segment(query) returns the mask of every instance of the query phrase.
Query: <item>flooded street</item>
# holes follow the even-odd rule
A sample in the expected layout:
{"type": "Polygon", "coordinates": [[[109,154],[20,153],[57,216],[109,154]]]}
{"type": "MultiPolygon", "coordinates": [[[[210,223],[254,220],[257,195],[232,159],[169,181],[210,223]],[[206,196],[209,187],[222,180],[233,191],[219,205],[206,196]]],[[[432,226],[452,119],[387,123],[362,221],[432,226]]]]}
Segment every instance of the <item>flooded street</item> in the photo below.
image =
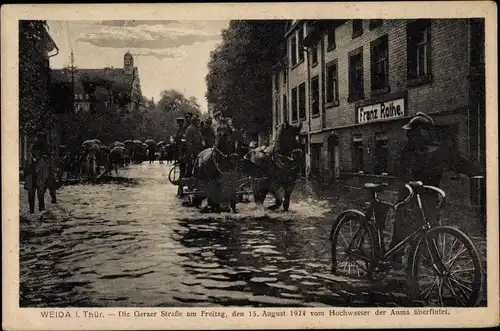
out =
{"type": "Polygon", "coordinates": [[[359,191],[352,196],[340,195],[324,198],[306,185],[299,185],[292,198],[291,211],[287,213],[266,211],[251,203],[238,203],[239,213],[203,214],[196,208],[182,206],[175,194],[177,188],[168,182],[169,165],[144,163],[139,165],[132,165],[120,170],[119,176],[129,180],[96,185],[84,184],[64,186],[58,192],[58,205],[49,204],[46,212],[21,219],[20,246],[20,306],[25,307],[81,307],[228,306],[390,306],[405,305],[405,275],[397,273],[377,285],[330,276],[330,250],[328,236],[336,215],[346,208],[360,206],[352,200],[365,197],[359,191]]]}

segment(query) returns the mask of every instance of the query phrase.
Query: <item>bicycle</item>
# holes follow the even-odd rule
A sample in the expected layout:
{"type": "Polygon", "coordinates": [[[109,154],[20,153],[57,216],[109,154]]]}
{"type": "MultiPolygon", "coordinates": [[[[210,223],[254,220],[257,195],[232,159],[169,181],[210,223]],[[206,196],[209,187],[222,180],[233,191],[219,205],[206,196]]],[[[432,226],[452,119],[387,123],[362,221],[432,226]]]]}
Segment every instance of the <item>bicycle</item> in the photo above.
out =
{"type": "Polygon", "coordinates": [[[425,305],[452,306],[477,306],[481,300],[484,280],[481,262],[477,249],[471,239],[459,229],[449,226],[433,225],[425,214],[421,197],[422,191],[431,190],[438,194],[439,201],[436,207],[438,211],[445,205],[446,195],[444,191],[436,187],[425,185],[421,182],[411,182],[405,185],[409,193],[406,199],[394,205],[380,200],[377,195],[384,191],[389,185],[385,183],[379,184],[368,183],[363,186],[370,193],[370,201],[366,203],[365,210],[349,209],[340,214],[330,233],[332,249],[332,273],[337,274],[355,271],[358,277],[374,280],[376,273],[391,265],[391,259],[410,245],[407,255],[407,266],[408,296],[411,301],[425,305]],[[384,231],[386,223],[400,207],[416,197],[422,222],[419,228],[392,248],[387,248],[389,234],[384,231]],[[338,254],[341,238],[347,245],[347,250],[342,254],[338,254]],[[470,281],[458,280],[461,275],[471,277],[470,281]],[[346,233],[340,231],[345,226],[351,226],[346,233]],[[466,253],[469,257],[468,261],[463,261],[466,253]],[[357,228],[352,227],[353,222],[358,224],[357,228]],[[346,258],[358,260],[346,262],[346,258]],[[431,298],[431,294],[437,294],[437,298],[431,298]],[[447,240],[447,236],[452,236],[451,240],[447,240]],[[350,233],[351,239],[346,238],[350,233]],[[449,246],[449,252],[445,251],[449,246]]]}

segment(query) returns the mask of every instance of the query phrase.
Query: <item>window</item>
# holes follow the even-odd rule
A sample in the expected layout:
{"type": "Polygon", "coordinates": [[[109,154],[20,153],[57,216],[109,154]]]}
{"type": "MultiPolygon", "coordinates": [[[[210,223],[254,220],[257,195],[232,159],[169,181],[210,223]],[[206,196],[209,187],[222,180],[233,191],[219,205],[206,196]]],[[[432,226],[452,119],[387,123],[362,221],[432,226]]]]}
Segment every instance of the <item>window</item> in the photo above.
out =
{"type": "Polygon", "coordinates": [[[382,174],[388,172],[388,143],[387,138],[385,134],[376,134],[375,151],[375,174],[382,174]]]}
{"type": "Polygon", "coordinates": [[[382,25],[383,21],[382,19],[370,19],[369,24],[369,29],[371,30],[376,28],[382,25]]]}
{"type": "Polygon", "coordinates": [[[278,91],[279,89],[279,72],[276,72],[274,75],[274,85],[275,91],[278,91]]]}
{"type": "Polygon", "coordinates": [[[327,65],[327,69],[326,74],[327,74],[326,95],[326,103],[332,103],[337,106],[339,103],[338,77],[337,60],[334,61],[327,65]]]}
{"type": "Polygon", "coordinates": [[[317,65],[318,61],[318,52],[317,45],[315,45],[310,48],[311,54],[311,62],[312,66],[313,66],[317,65]]]}
{"type": "Polygon", "coordinates": [[[360,48],[357,50],[353,51],[349,57],[349,102],[360,100],[364,98],[364,88],[363,65],[363,56],[362,49],[360,48]]]}
{"type": "Polygon", "coordinates": [[[407,31],[407,72],[408,80],[414,80],[419,79],[425,81],[430,78],[431,70],[431,65],[430,61],[431,57],[430,46],[430,21],[426,20],[418,20],[407,25],[407,31]]]}
{"type": "Polygon", "coordinates": [[[388,57],[388,36],[386,35],[371,43],[371,90],[377,92],[386,89],[389,85],[389,73],[388,68],[389,64],[388,57]]]}
{"type": "Polygon", "coordinates": [[[304,37],[304,28],[302,28],[297,32],[299,33],[298,40],[298,56],[299,62],[300,62],[304,60],[304,52],[302,46],[302,41],[304,37]]]}
{"type": "Polygon", "coordinates": [[[291,60],[292,66],[296,65],[297,63],[297,41],[295,35],[293,38],[292,36],[291,43],[290,51],[291,53],[291,60]]]}
{"type": "Polygon", "coordinates": [[[286,68],[283,72],[283,85],[286,85],[287,83],[288,73],[286,68]]]}
{"type": "Polygon", "coordinates": [[[293,88],[292,91],[292,122],[296,122],[298,119],[298,104],[297,99],[298,95],[297,92],[297,88],[293,88]]]}
{"type": "Polygon", "coordinates": [[[334,28],[330,28],[327,33],[327,50],[330,51],[336,48],[336,41],[335,34],[335,30],[334,28]]]}
{"type": "Polygon", "coordinates": [[[301,119],[301,120],[306,118],[306,94],[305,83],[303,83],[299,85],[299,119],[301,119]]]}
{"type": "Polygon", "coordinates": [[[283,95],[282,99],[283,111],[283,122],[289,120],[288,113],[288,112],[287,96],[283,95]]]}
{"type": "Polygon", "coordinates": [[[312,108],[311,113],[312,111],[312,116],[316,116],[319,115],[319,96],[320,98],[319,91],[319,77],[317,76],[312,78],[311,82],[312,96],[312,108]]]}
{"type": "Polygon", "coordinates": [[[358,172],[363,171],[364,167],[363,152],[363,144],[362,137],[360,136],[354,136],[353,141],[353,168],[354,172],[358,172]]]}
{"type": "Polygon", "coordinates": [[[357,19],[353,20],[352,21],[352,38],[355,38],[363,34],[363,27],[362,22],[364,21],[357,19]]]}

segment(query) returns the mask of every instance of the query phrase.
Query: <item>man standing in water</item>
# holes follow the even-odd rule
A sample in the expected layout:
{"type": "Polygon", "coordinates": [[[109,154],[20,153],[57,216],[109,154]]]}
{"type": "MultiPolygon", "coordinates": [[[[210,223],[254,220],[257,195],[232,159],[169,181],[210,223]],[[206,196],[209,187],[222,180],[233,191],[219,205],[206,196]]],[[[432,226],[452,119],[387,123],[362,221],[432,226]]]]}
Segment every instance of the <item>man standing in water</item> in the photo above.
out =
{"type": "MultiPolygon", "coordinates": [[[[402,127],[406,131],[406,135],[408,140],[402,151],[400,161],[400,169],[398,179],[398,201],[402,201],[408,196],[408,192],[404,185],[411,181],[421,181],[426,185],[440,187],[442,176],[445,171],[451,170],[457,173],[462,173],[470,177],[477,176],[483,176],[484,172],[481,166],[459,155],[457,151],[445,144],[442,145],[432,141],[429,130],[434,127],[434,120],[429,116],[423,113],[417,113],[407,124],[402,127]]],[[[394,230],[390,246],[391,248],[398,244],[406,234],[412,233],[418,224],[414,224],[415,213],[410,211],[411,207],[397,212],[394,224],[394,230]],[[403,220],[406,220],[403,231],[403,220]]],[[[437,198],[433,192],[424,193],[422,197],[427,216],[432,217],[435,222],[439,216],[435,208],[437,204],[437,198]]],[[[401,261],[401,256],[394,259],[396,263],[401,261]]]]}
{"type": "Polygon", "coordinates": [[[185,132],[184,137],[186,141],[186,155],[187,163],[185,171],[185,177],[190,177],[191,172],[193,168],[194,163],[198,155],[203,149],[203,140],[201,132],[199,125],[200,120],[199,120],[198,116],[193,116],[192,120],[190,125],[185,132]]]}

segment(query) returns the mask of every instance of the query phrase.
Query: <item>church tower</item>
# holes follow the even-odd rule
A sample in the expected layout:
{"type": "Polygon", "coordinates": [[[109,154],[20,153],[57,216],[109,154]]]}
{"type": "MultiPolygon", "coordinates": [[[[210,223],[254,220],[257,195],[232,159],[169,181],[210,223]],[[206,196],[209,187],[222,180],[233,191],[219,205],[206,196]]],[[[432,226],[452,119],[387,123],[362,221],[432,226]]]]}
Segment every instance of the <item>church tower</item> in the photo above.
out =
{"type": "Polygon", "coordinates": [[[128,52],[124,55],[124,70],[125,74],[132,75],[133,73],[134,67],[134,63],[132,55],[128,52]]]}

